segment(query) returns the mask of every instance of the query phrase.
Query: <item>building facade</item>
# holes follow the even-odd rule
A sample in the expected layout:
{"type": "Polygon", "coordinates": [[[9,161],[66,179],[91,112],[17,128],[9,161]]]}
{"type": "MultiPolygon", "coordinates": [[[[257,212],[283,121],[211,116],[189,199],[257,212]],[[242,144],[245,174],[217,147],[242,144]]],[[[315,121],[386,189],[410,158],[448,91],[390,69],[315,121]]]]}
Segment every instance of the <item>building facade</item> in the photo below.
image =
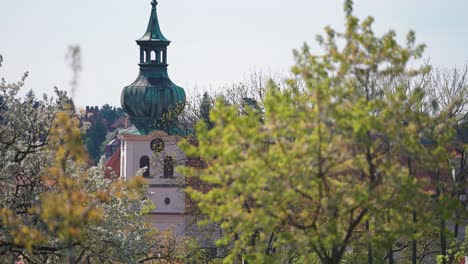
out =
{"type": "Polygon", "coordinates": [[[167,72],[168,64],[168,48],[170,41],[164,37],[161,31],[157,15],[157,0],[152,0],[151,5],[151,13],[147,29],[144,35],[136,41],[140,49],[139,74],[133,83],[123,88],[121,99],[121,104],[133,125],[127,129],[119,131],[120,149],[120,177],[129,180],[140,172],[150,182],[150,192],[146,199],[151,199],[156,208],[150,213],[150,220],[158,229],[163,230],[174,228],[177,234],[181,234],[184,229],[185,196],[180,187],[183,182],[183,177],[176,172],[175,167],[185,165],[186,157],[177,144],[184,136],[173,123],[185,105],[185,94],[184,89],[174,84],[170,79],[167,72]]]}

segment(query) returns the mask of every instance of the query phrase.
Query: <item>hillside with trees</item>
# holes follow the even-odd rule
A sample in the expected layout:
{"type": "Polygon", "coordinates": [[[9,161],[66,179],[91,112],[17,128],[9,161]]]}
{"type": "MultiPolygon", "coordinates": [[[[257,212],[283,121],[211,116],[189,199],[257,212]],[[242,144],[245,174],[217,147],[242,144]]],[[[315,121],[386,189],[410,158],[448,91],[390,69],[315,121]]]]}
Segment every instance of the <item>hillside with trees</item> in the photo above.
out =
{"type": "Polygon", "coordinates": [[[125,124],[126,120],[122,108],[118,107],[113,107],[105,103],[100,109],[98,106],[92,107],[87,107],[80,116],[81,125],[87,130],[83,135],[83,140],[89,155],[93,163],[97,164],[103,155],[105,155],[105,146],[114,138],[119,129],[125,128],[125,124]]]}

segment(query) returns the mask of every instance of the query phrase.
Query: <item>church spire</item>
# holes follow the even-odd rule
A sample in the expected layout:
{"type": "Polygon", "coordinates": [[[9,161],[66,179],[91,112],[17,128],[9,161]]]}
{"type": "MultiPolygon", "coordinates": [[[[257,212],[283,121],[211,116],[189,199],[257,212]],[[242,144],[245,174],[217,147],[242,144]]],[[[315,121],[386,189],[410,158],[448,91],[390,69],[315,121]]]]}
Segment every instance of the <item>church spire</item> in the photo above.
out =
{"type": "Polygon", "coordinates": [[[175,121],[179,113],[183,110],[185,103],[185,93],[183,88],[176,85],[170,80],[167,70],[168,65],[167,60],[167,49],[170,43],[163,35],[160,29],[156,11],[157,1],[151,0],[152,7],[150,19],[147,30],[144,36],[136,41],[140,48],[140,73],[136,80],[131,84],[125,87],[122,92],[121,99],[122,107],[127,114],[139,133],[146,134],[155,129],[163,129],[171,133],[176,133],[175,121]]]}
{"type": "Polygon", "coordinates": [[[156,0],[152,0],[151,4],[152,6],[151,14],[147,29],[144,35],[137,41],[158,41],[169,42],[169,40],[165,38],[161,31],[158,20],[156,7],[158,3],[156,0]]]}
{"type": "Polygon", "coordinates": [[[165,38],[161,31],[157,14],[156,6],[159,4],[156,0],[152,0],[151,4],[152,6],[151,13],[149,21],[146,32],[141,38],[136,41],[140,48],[140,67],[157,67],[155,68],[167,67],[167,46],[169,46],[170,42],[169,40],[165,38]]]}

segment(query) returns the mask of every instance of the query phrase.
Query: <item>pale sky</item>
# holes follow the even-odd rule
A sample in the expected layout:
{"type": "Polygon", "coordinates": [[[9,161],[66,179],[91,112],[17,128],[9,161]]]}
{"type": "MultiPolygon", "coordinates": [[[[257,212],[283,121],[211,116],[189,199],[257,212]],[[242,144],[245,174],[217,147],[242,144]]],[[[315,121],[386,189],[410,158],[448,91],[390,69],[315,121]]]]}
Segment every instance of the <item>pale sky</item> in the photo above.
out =
{"type": "MultiPolygon", "coordinates": [[[[71,74],[65,62],[66,46],[78,44],[82,47],[83,70],[75,100],[79,106],[109,104],[119,106],[121,89],[134,81],[138,73],[139,50],[135,42],[145,32],[151,9],[150,0],[0,0],[0,53],[4,58],[3,66],[0,70],[0,77],[4,77],[10,82],[18,81],[25,71],[31,72],[24,90],[33,89],[38,94],[46,93],[51,94],[55,85],[68,91],[71,74]]],[[[199,90],[214,89],[245,80],[250,73],[260,70],[285,75],[293,64],[292,50],[301,47],[304,42],[309,43],[318,55],[320,50],[315,43],[315,36],[322,33],[326,24],[338,29],[343,29],[342,0],[197,0],[159,0],[158,12],[162,33],[172,41],[168,51],[169,73],[173,82],[185,88],[188,94],[195,88],[199,90]]],[[[461,66],[468,62],[468,0],[355,0],[355,12],[361,19],[370,14],[376,19],[374,30],[380,34],[389,29],[395,29],[402,40],[410,28],[416,31],[417,42],[429,45],[424,56],[436,67],[446,67],[461,66]]]]}

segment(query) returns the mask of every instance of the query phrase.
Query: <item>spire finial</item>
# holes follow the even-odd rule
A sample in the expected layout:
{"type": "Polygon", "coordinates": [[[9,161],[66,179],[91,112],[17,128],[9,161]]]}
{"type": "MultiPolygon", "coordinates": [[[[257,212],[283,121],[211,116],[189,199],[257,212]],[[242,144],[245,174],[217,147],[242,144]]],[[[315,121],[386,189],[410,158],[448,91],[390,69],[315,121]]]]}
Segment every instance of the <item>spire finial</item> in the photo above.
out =
{"type": "Polygon", "coordinates": [[[141,39],[140,37],[139,41],[157,41],[170,42],[163,35],[160,29],[159,23],[157,15],[157,10],[156,6],[159,2],[156,0],[152,0],[151,3],[152,7],[151,11],[151,15],[149,20],[147,29],[145,34],[141,39]]]}

